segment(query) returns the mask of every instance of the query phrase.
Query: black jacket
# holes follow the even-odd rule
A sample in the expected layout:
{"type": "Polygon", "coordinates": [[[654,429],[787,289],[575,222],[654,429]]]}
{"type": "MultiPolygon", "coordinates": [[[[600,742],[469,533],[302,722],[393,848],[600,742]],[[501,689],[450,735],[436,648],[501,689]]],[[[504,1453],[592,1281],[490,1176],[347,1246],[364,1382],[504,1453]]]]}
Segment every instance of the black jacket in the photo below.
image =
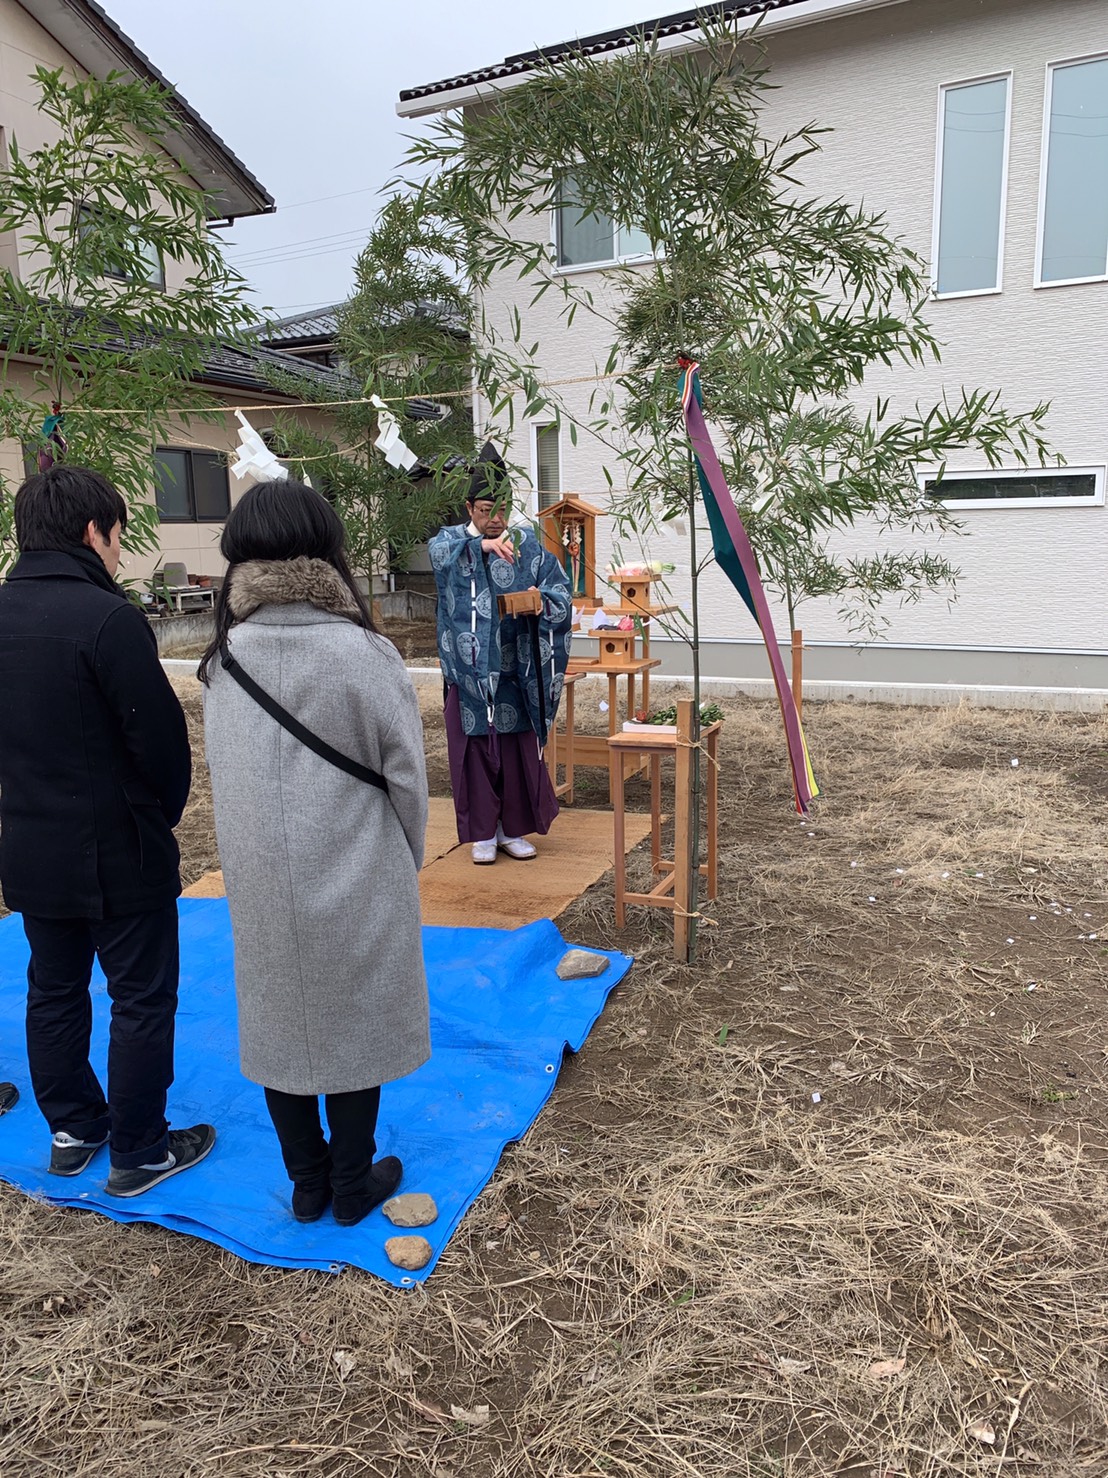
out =
{"type": "Polygon", "coordinates": [[[181,818],[191,782],[191,759],[184,713],[158,660],[155,638],[144,616],[125,598],[94,551],[78,547],[70,552],[24,553],[0,588],[0,887],[10,910],[51,918],[98,918],[150,911],[171,903],[180,893],[179,853],[172,829],[181,818]]]}

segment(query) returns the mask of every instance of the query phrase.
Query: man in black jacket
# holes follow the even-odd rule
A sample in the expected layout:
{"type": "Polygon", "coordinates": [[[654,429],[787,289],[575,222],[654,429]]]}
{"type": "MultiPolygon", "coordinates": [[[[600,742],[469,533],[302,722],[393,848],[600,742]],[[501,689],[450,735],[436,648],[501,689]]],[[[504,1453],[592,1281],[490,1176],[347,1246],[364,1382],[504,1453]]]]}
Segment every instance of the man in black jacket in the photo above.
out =
{"type": "Polygon", "coordinates": [[[110,1140],[109,1193],[131,1197],[200,1161],[215,1143],[211,1125],[169,1132],[165,1115],[167,1091],[173,1077],[173,1040],[178,978],[179,851],[173,834],[190,792],[191,760],[184,713],[158,661],[154,635],[144,617],[115,582],[127,505],[108,481],[88,469],[58,464],[24,482],[14,502],[19,558],[0,590],[0,882],[7,907],[21,914],[30,949],[27,1038],[33,1093],[53,1135],[50,1171],[76,1176],[110,1140]],[[112,1002],[107,1099],[89,1061],[92,1010],[89,989],[94,958],[99,958],[112,1002]]]}

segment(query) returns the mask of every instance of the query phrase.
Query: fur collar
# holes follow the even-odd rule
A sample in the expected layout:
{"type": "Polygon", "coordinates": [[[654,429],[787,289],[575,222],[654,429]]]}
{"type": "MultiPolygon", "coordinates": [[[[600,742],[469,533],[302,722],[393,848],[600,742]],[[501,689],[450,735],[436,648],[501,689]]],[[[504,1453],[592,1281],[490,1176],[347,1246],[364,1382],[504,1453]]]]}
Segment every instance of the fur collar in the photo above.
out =
{"type": "Polygon", "coordinates": [[[299,557],[289,561],[249,561],[236,566],[229,575],[228,601],[232,616],[237,622],[246,619],[262,606],[307,603],[323,611],[358,621],[361,615],[351,593],[336,570],[324,560],[299,557]]]}

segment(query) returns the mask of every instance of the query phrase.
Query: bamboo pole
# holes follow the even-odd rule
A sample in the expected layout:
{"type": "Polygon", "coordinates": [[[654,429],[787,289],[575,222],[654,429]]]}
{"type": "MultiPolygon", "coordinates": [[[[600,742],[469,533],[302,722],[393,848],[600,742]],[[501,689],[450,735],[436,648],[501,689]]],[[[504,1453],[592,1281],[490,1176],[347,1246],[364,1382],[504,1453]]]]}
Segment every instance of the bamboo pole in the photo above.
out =
{"type": "Polygon", "coordinates": [[[792,656],[792,690],[798,717],[802,714],[803,633],[799,630],[793,630],[791,642],[792,656]]]}
{"type": "Polygon", "coordinates": [[[699,844],[695,826],[697,803],[695,768],[693,762],[696,752],[694,746],[700,736],[694,737],[694,703],[684,698],[677,703],[677,728],[675,752],[674,827],[674,959],[681,963],[692,963],[694,946],[693,916],[697,905],[697,889],[699,844]]]}

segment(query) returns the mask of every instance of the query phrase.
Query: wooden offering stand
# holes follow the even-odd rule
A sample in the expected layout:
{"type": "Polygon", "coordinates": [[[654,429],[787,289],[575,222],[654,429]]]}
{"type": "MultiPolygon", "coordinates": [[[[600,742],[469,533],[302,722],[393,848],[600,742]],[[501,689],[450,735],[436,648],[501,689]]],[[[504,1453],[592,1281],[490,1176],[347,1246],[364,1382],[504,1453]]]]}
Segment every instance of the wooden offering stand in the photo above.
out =
{"type": "MultiPolygon", "coordinates": [[[[651,599],[651,585],[654,578],[650,573],[638,576],[613,576],[610,583],[619,588],[619,605],[605,604],[603,609],[606,616],[639,618],[636,632],[641,632],[641,658],[650,660],[650,645],[651,619],[674,611],[677,607],[673,605],[654,605],[651,599]]],[[[649,669],[645,669],[642,676],[642,708],[649,711],[650,702],[649,669]]],[[[629,708],[628,719],[633,718],[634,709],[629,708]]]]}
{"type": "MultiPolygon", "coordinates": [[[[614,816],[615,927],[624,928],[628,903],[674,911],[674,958],[680,962],[688,959],[692,885],[691,831],[694,771],[692,734],[693,708],[692,700],[679,701],[676,731],[650,730],[649,725],[610,736],[607,742],[610,755],[610,779],[614,816]],[[645,755],[651,774],[651,871],[661,879],[648,893],[628,892],[626,882],[624,778],[628,759],[635,762],[645,755]],[[675,762],[674,815],[674,859],[661,857],[661,761],[671,755],[675,762]]],[[[721,722],[702,727],[700,739],[705,764],[707,861],[697,868],[706,881],[704,898],[715,899],[718,883],[718,748],[721,722]]]]}
{"type": "MultiPolygon", "coordinates": [[[[649,674],[661,661],[650,656],[650,618],[668,613],[675,607],[652,604],[650,598],[651,575],[616,576],[609,583],[619,588],[618,604],[604,604],[604,616],[618,620],[628,618],[636,624],[630,629],[604,627],[582,632],[581,636],[598,641],[596,658],[571,658],[570,671],[579,675],[594,673],[608,677],[609,738],[620,731],[620,718],[618,696],[619,680],[624,678],[626,685],[625,717],[630,721],[636,711],[636,681],[642,680],[642,708],[649,708],[649,674]]],[[[575,741],[576,763],[597,766],[609,766],[610,758],[606,740],[592,736],[578,736],[575,741]]],[[[646,761],[629,752],[623,759],[625,778],[646,768],[646,761]]]]}
{"type": "MultiPolygon", "coordinates": [[[[576,764],[605,768],[609,766],[608,739],[618,733],[620,726],[618,689],[621,678],[626,682],[626,713],[632,716],[635,711],[635,681],[660,664],[660,659],[636,658],[624,661],[613,651],[606,662],[603,643],[601,657],[597,658],[571,658],[567,675],[575,678],[595,674],[608,677],[608,738],[602,735],[576,735],[572,741],[576,764]]],[[[645,768],[645,762],[628,756],[627,776],[645,768]]],[[[622,652],[622,643],[612,642],[613,647],[622,652]]],[[[566,718],[567,734],[571,715],[567,708],[566,718]]],[[[611,635],[625,636],[629,634],[616,633],[611,635]]]]}
{"type": "Polygon", "coordinates": [[[574,776],[578,738],[575,734],[575,687],[581,677],[580,673],[567,672],[564,681],[563,698],[565,722],[564,730],[559,732],[556,722],[551,725],[544,753],[548,771],[556,798],[571,806],[574,801],[574,776]],[[564,779],[559,779],[559,765],[564,769],[564,779]]]}
{"type": "MultiPolygon", "coordinates": [[[[647,669],[635,651],[634,633],[606,633],[596,657],[570,659],[566,682],[565,724],[560,733],[553,727],[547,743],[547,760],[557,793],[569,804],[573,799],[573,767],[580,764],[607,768],[608,758],[604,737],[573,734],[574,720],[573,684],[579,676],[598,671],[608,676],[609,733],[615,733],[619,725],[618,678],[627,679],[627,714],[634,714],[635,679],[647,669]],[[557,783],[559,749],[566,769],[565,782],[557,783]]],[[[568,494],[538,515],[545,548],[559,560],[569,581],[575,610],[587,616],[603,604],[597,593],[597,559],[596,524],[603,511],[577,494],[568,494]]]]}
{"type": "MultiPolygon", "coordinates": [[[[625,716],[631,720],[636,710],[636,681],[642,679],[642,707],[649,707],[649,674],[661,661],[650,656],[649,619],[676,608],[650,604],[651,575],[618,578],[608,583],[619,587],[618,604],[605,604],[597,592],[596,523],[603,511],[577,494],[568,494],[539,514],[545,548],[561,562],[569,581],[575,610],[585,619],[603,605],[605,616],[639,618],[633,629],[582,629],[578,637],[597,640],[597,656],[571,658],[568,666],[565,723],[560,733],[553,727],[548,742],[548,763],[557,793],[572,804],[574,765],[609,767],[609,754],[605,737],[573,734],[575,713],[571,680],[593,673],[608,677],[608,725],[610,737],[620,729],[619,680],[626,681],[625,716]],[[566,759],[566,780],[557,783],[559,747],[566,759]]],[[[628,754],[625,776],[646,768],[645,761],[628,754]]]]}

